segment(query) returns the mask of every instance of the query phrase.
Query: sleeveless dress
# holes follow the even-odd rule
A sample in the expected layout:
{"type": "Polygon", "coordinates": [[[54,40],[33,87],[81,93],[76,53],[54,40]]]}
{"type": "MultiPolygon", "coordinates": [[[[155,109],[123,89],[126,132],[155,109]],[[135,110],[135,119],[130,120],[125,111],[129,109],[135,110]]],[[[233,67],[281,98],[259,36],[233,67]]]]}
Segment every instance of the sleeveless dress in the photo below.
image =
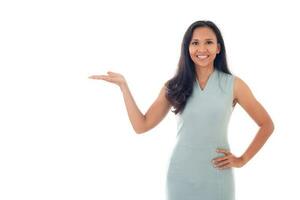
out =
{"type": "Polygon", "coordinates": [[[182,113],[177,115],[177,131],[176,142],[168,164],[166,180],[166,194],[167,200],[235,200],[235,185],[233,168],[220,169],[213,166],[212,160],[217,157],[224,157],[223,153],[216,152],[217,148],[226,149],[230,151],[230,148],[227,137],[227,131],[228,125],[232,111],[234,75],[227,74],[216,69],[214,69],[213,73],[209,76],[205,88],[202,90],[197,79],[194,83],[194,86],[192,94],[187,101],[186,105],[182,113]]]}

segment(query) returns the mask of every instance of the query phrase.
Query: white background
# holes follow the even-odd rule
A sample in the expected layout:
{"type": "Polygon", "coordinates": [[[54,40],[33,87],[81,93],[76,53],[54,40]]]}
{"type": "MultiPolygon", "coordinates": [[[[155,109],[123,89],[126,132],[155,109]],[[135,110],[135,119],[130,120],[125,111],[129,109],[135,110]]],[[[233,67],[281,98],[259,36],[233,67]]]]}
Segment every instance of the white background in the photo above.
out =
{"type": "MultiPolygon", "coordinates": [[[[235,168],[236,188],[236,200],[271,199],[300,199],[299,188],[299,96],[299,37],[300,31],[297,18],[300,18],[296,1],[216,1],[185,1],[180,3],[172,1],[69,1],[65,0],[39,1],[11,1],[0,2],[0,196],[0,200],[25,199],[36,200],[99,199],[164,200],[167,163],[176,139],[176,123],[175,116],[171,111],[159,125],[146,133],[139,135],[135,134],[128,118],[121,91],[116,85],[100,80],[87,79],[89,75],[104,74],[109,70],[123,74],[140,110],[145,113],[156,98],[163,83],[174,75],[179,58],[181,41],[184,33],[190,24],[198,20],[212,20],[220,29],[224,38],[230,70],[246,82],[254,94],[271,116],[275,124],[275,130],[263,148],[242,168],[235,168]]],[[[229,127],[229,137],[232,153],[239,156],[245,151],[258,130],[258,126],[238,104],[233,112],[229,127]]]]}

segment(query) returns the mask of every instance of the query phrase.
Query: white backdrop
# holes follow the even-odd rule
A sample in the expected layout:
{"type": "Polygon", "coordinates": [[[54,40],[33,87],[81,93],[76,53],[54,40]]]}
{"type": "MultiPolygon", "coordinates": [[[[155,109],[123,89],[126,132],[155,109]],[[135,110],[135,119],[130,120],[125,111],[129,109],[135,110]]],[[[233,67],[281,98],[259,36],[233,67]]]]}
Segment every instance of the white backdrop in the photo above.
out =
{"type": "MultiPolygon", "coordinates": [[[[300,16],[295,1],[253,1],[249,2],[227,1],[153,1],[69,1],[65,0],[39,1],[17,1],[11,0],[0,3],[0,146],[0,200],[26,199],[35,200],[99,199],[164,200],[167,163],[176,138],[176,125],[175,116],[171,111],[160,124],[145,134],[137,135],[130,124],[121,92],[116,85],[100,80],[87,79],[92,74],[106,74],[107,70],[124,74],[136,103],[144,114],[156,98],[163,83],[175,73],[179,57],[181,41],[185,31],[190,24],[198,20],[212,20],[220,29],[224,38],[230,70],[245,81],[273,119],[276,129],[263,147],[243,168],[235,169],[237,200],[268,199],[300,199],[299,188],[299,133],[298,128],[299,100],[299,58],[298,54],[300,29],[297,20],[300,16]]],[[[246,150],[259,128],[239,105],[233,111],[229,127],[229,141],[234,155],[240,155],[246,150]]]]}

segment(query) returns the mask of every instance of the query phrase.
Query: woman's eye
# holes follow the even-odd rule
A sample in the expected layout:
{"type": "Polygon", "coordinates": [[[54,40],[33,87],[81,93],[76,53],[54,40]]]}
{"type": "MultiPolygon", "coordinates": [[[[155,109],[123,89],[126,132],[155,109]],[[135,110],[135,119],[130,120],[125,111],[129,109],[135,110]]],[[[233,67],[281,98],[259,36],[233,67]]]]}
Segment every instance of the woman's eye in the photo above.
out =
{"type": "MultiPolygon", "coordinates": [[[[198,42],[193,42],[190,44],[194,45],[199,43],[198,42]]],[[[214,42],[209,41],[206,43],[211,44],[214,42]]]]}

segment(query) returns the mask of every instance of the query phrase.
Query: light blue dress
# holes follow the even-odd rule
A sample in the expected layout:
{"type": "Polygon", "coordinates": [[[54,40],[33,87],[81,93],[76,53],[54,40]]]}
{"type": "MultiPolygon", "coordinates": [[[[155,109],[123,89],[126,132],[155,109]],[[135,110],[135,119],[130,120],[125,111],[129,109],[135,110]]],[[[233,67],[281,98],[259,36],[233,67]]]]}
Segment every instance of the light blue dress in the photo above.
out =
{"type": "Polygon", "coordinates": [[[214,167],[211,159],[224,156],[224,154],[216,152],[216,148],[222,148],[230,150],[227,135],[227,129],[231,114],[233,110],[232,104],[233,100],[233,88],[234,76],[214,69],[213,73],[209,77],[204,89],[202,90],[197,79],[194,83],[193,93],[189,98],[185,107],[182,113],[177,115],[177,130],[176,143],[172,152],[169,162],[166,179],[166,192],[167,200],[234,200],[235,196],[234,173],[232,168],[219,169],[214,167]]]}

